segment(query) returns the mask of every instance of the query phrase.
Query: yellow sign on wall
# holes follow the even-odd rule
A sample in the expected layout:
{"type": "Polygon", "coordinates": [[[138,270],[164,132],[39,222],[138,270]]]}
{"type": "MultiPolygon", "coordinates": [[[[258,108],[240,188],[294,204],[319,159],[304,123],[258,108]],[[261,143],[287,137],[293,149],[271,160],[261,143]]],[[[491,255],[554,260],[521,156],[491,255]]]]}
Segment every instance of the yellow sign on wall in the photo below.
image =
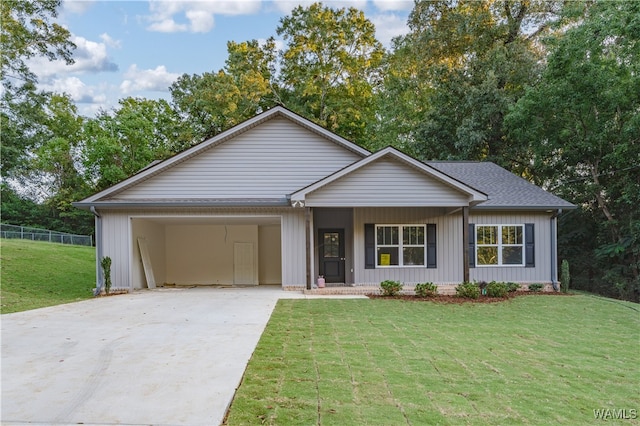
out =
{"type": "Polygon", "coordinates": [[[381,253],[380,256],[380,266],[388,266],[390,265],[391,255],[387,253],[381,253]]]}

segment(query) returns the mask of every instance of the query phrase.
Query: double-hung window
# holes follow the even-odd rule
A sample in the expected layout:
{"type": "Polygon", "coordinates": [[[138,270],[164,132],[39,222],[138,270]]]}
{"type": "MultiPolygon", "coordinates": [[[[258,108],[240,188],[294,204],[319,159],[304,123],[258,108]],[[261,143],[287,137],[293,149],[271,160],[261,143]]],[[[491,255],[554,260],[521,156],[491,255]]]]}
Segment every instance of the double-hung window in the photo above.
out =
{"type": "Polygon", "coordinates": [[[426,252],[425,225],[378,225],[376,228],[376,266],[380,267],[395,266],[424,266],[426,252]]]}
{"type": "Polygon", "coordinates": [[[476,257],[478,266],[520,266],[524,265],[524,225],[476,225],[476,257]]]}

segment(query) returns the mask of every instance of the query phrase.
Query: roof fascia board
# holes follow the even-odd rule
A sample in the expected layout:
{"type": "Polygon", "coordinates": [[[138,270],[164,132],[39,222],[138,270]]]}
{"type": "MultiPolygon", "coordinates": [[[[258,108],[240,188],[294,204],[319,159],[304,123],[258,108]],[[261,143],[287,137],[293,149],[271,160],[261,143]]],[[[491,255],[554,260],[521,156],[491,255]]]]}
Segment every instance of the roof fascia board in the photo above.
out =
{"type": "Polygon", "coordinates": [[[127,188],[178,163],[194,156],[250,129],[261,123],[278,116],[283,116],[303,127],[322,136],[343,147],[364,157],[371,155],[369,151],[327,130],[305,118],[281,106],[276,106],[237,125],[209,139],[154,165],[147,166],[136,174],[108,188],[82,200],[83,203],[91,203],[127,188]]]}
{"type": "Polygon", "coordinates": [[[488,196],[484,193],[468,186],[428,165],[413,158],[392,147],[387,147],[379,151],[352,164],[333,174],[314,183],[291,194],[291,201],[299,200],[303,201],[306,195],[347,175],[385,156],[390,155],[416,168],[426,174],[464,193],[468,194],[471,198],[470,202],[475,203],[488,200],[488,196]]]}
{"type": "Polygon", "coordinates": [[[104,209],[115,208],[163,207],[290,207],[290,203],[288,199],[284,198],[283,199],[263,200],[245,200],[241,201],[232,199],[226,200],[218,200],[212,201],[208,200],[188,201],[173,201],[169,200],[163,201],[125,201],[85,202],[87,201],[71,203],[74,207],[87,210],[93,207],[104,209]]]}

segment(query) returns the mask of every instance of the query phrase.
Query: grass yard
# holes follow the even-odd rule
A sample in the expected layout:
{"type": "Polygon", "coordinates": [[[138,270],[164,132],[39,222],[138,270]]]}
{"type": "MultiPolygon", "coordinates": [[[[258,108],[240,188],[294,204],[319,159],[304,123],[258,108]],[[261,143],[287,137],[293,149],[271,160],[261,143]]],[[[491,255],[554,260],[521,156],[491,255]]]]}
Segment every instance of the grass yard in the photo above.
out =
{"type": "Polygon", "coordinates": [[[585,295],[566,296],[528,295],[501,303],[456,305],[394,300],[280,300],[249,364],[229,411],[227,425],[489,425],[528,424],[533,425],[640,424],[640,307],[636,304],[585,295]],[[601,412],[608,420],[596,419],[594,410],[610,410],[601,412]]]}
{"type": "Polygon", "coordinates": [[[11,313],[92,298],[92,290],[95,286],[95,249],[91,247],[67,245],[53,243],[11,239],[1,239],[0,265],[1,279],[0,297],[1,313],[11,313]]]}

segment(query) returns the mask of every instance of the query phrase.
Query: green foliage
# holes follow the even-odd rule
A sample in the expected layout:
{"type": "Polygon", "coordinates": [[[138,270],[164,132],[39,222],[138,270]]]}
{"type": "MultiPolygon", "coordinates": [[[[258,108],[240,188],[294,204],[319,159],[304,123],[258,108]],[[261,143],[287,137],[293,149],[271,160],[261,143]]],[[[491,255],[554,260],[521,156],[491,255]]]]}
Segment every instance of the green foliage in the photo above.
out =
{"type": "MultiPolygon", "coordinates": [[[[631,1],[617,2],[600,1],[596,2],[575,2],[570,19],[578,12],[579,25],[572,25],[547,40],[549,51],[548,64],[539,82],[529,88],[504,120],[510,138],[520,141],[541,141],[532,145],[531,174],[535,181],[579,206],[578,210],[562,214],[560,222],[559,254],[573,266],[572,287],[616,295],[615,282],[631,289],[640,277],[639,222],[640,182],[637,178],[640,158],[640,45],[637,41],[640,33],[640,3],[631,1]]],[[[640,300],[640,293],[631,290],[631,300],[640,300]]]]}
{"type": "Polygon", "coordinates": [[[517,145],[506,136],[503,127],[503,118],[516,100],[524,94],[524,87],[538,77],[543,52],[536,48],[536,43],[558,11],[560,2],[508,2],[500,5],[491,1],[466,0],[417,2],[409,18],[410,33],[397,40],[390,64],[392,74],[384,81],[392,94],[391,103],[399,99],[405,100],[406,106],[392,107],[393,113],[400,116],[401,128],[392,116],[388,121],[401,132],[397,138],[386,136],[390,140],[399,139],[401,144],[414,146],[408,151],[426,159],[491,160],[512,169],[528,160],[528,141],[517,145]],[[407,118],[411,123],[402,124],[407,118]]]}
{"type": "Polygon", "coordinates": [[[480,289],[477,283],[466,282],[460,284],[456,286],[455,290],[458,297],[474,299],[478,299],[480,295],[480,289]]]}
{"type": "Polygon", "coordinates": [[[528,286],[528,290],[532,292],[540,292],[544,287],[544,285],[539,283],[535,283],[533,284],[529,284],[528,286]]]}
{"type": "Polygon", "coordinates": [[[430,282],[420,283],[415,285],[415,290],[416,296],[423,298],[436,296],[438,293],[437,285],[430,282]]]}
{"type": "Polygon", "coordinates": [[[95,285],[95,249],[90,247],[66,245],[44,242],[35,242],[27,240],[2,239],[0,243],[2,247],[2,263],[1,314],[17,312],[81,300],[87,299],[92,296],[92,289],[95,285]]]}
{"type": "Polygon", "coordinates": [[[382,282],[381,281],[380,286],[382,290],[382,296],[395,296],[399,294],[403,287],[403,285],[398,281],[386,280],[382,282]]]}
{"type": "Polygon", "coordinates": [[[506,297],[509,290],[509,286],[505,283],[493,281],[488,284],[486,288],[486,292],[487,296],[492,297],[500,298],[501,297],[506,297]]]}
{"type": "Polygon", "coordinates": [[[521,287],[521,285],[513,282],[507,282],[506,284],[508,292],[514,292],[518,291],[521,287]]]}
{"type": "Polygon", "coordinates": [[[38,56],[45,57],[50,60],[63,59],[69,64],[73,64],[72,51],[76,46],[70,40],[70,32],[62,26],[52,22],[57,16],[57,10],[60,6],[62,0],[4,0],[0,2],[1,23],[0,50],[2,54],[0,76],[4,83],[7,77],[32,83],[36,82],[36,76],[29,69],[27,62],[30,59],[38,56]]]}
{"type": "Polygon", "coordinates": [[[104,283],[104,287],[106,294],[110,294],[111,284],[112,286],[111,277],[111,267],[112,261],[110,257],[106,256],[101,259],[101,266],[103,270],[104,283]]]}
{"type": "Polygon", "coordinates": [[[570,271],[569,264],[568,260],[564,259],[561,264],[561,291],[564,293],[568,293],[569,288],[570,284],[570,271]]]}
{"type": "Polygon", "coordinates": [[[306,7],[298,6],[286,17],[281,20],[276,32],[286,42],[282,54],[280,84],[283,90],[282,100],[287,107],[338,134],[365,147],[372,137],[367,124],[374,121],[376,113],[374,95],[379,80],[384,49],[375,36],[375,26],[365,17],[363,12],[355,8],[332,9],[318,2],[306,7]]]}

